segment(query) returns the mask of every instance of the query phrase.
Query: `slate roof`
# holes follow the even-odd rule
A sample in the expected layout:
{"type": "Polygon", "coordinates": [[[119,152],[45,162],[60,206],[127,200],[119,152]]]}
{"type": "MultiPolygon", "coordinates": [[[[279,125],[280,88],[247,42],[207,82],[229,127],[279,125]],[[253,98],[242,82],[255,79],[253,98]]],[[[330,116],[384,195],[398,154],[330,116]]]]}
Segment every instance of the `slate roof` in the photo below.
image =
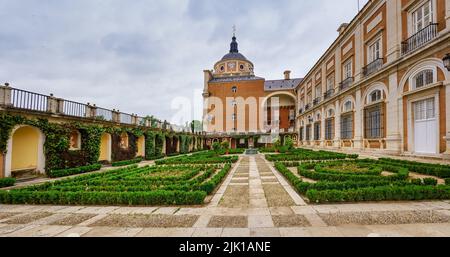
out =
{"type": "Polygon", "coordinates": [[[294,79],[284,80],[286,79],[280,80],[271,80],[265,81],[265,83],[264,87],[265,91],[269,91],[286,90],[292,90],[296,88],[301,82],[304,79],[302,78],[296,78],[298,79],[294,79]]]}

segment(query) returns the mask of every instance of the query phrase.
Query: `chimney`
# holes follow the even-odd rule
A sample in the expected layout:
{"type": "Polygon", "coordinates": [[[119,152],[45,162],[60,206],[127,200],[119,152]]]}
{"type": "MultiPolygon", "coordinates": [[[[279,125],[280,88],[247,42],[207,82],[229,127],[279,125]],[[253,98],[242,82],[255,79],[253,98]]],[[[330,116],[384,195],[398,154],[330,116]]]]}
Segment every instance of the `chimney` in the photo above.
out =
{"type": "Polygon", "coordinates": [[[344,24],[341,24],[337,31],[339,32],[339,35],[341,35],[348,26],[350,24],[346,23],[342,23],[344,24]]]}
{"type": "Polygon", "coordinates": [[[287,70],[285,71],[284,72],[284,78],[285,80],[289,80],[290,79],[290,75],[291,71],[287,70]]]}

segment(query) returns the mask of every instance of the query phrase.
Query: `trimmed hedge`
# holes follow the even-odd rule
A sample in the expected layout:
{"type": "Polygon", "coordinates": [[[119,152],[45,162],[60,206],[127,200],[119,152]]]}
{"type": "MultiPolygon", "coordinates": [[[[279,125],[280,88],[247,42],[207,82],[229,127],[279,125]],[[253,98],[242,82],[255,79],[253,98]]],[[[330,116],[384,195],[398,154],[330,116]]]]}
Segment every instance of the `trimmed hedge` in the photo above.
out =
{"type": "Polygon", "coordinates": [[[123,161],[113,162],[111,165],[114,167],[118,167],[125,166],[138,163],[142,162],[143,159],[141,158],[137,158],[132,160],[127,160],[123,161]]]}
{"type": "Polygon", "coordinates": [[[208,195],[212,193],[217,186],[221,183],[231,169],[231,165],[230,164],[226,164],[224,168],[212,178],[210,180],[203,183],[199,186],[199,190],[206,192],[208,195]]]}
{"type": "Polygon", "coordinates": [[[450,178],[450,165],[443,165],[437,164],[423,163],[411,161],[401,160],[386,158],[380,158],[379,161],[381,163],[404,167],[408,169],[412,172],[414,172],[422,174],[435,176],[441,178],[450,178]]]}
{"type": "Polygon", "coordinates": [[[266,159],[273,162],[282,161],[294,162],[295,161],[321,160],[334,160],[355,159],[359,158],[357,154],[346,154],[326,151],[320,150],[322,151],[316,151],[304,149],[295,149],[286,154],[269,154],[265,155],[266,159]]]}
{"type": "Polygon", "coordinates": [[[368,201],[381,201],[390,200],[394,201],[405,200],[418,200],[441,199],[450,199],[450,187],[446,186],[418,186],[413,185],[409,186],[387,186],[371,188],[364,188],[345,190],[325,190],[321,191],[317,190],[307,190],[306,195],[311,202],[318,203],[349,202],[368,201]]]}
{"type": "Polygon", "coordinates": [[[0,178],[0,188],[14,186],[14,185],[16,181],[16,179],[14,178],[0,178]]]}
{"type": "Polygon", "coordinates": [[[54,178],[62,177],[67,176],[95,171],[100,170],[102,166],[101,164],[94,164],[92,165],[86,166],[68,169],[58,170],[49,171],[48,174],[49,177],[54,178]]]}
{"type": "Polygon", "coordinates": [[[29,191],[0,191],[0,202],[6,204],[38,204],[85,205],[183,205],[202,204],[206,196],[206,192],[200,191],[184,192],[186,191],[161,191],[139,192],[85,192],[81,191],[75,192],[47,191],[39,191],[35,192],[29,191]]]}

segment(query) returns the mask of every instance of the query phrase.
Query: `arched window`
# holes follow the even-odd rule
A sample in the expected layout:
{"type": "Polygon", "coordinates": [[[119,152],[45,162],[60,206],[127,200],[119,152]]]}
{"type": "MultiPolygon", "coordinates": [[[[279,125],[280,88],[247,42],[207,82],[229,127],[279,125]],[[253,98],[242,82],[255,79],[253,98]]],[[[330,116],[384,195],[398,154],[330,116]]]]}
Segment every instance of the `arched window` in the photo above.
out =
{"type": "Polygon", "coordinates": [[[327,113],[329,118],[334,116],[334,110],[333,109],[329,109],[327,113]]]}
{"type": "Polygon", "coordinates": [[[237,93],[237,87],[235,86],[232,87],[232,92],[235,93],[237,93]]]}
{"type": "Polygon", "coordinates": [[[432,69],[427,69],[418,73],[413,77],[412,82],[412,88],[415,89],[431,84],[434,82],[434,73],[432,69]]]}
{"type": "Polygon", "coordinates": [[[128,134],[125,132],[123,132],[120,136],[120,147],[124,149],[128,148],[128,134]]]}
{"type": "Polygon", "coordinates": [[[73,130],[70,134],[70,150],[77,150],[81,149],[81,135],[79,131],[77,130],[73,130]]]}
{"type": "Polygon", "coordinates": [[[316,120],[319,121],[321,120],[321,115],[319,114],[316,115],[316,120]]]}
{"type": "Polygon", "coordinates": [[[376,102],[381,100],[382,98],[382,94],[381,90],[375,90],[371,92],[368,97],[368,103],[376,102]]]}
{"type": "Polygon", "coordinates": [[[347,101],[346,103],[345,101],[344,108],[344,112],[347,112],[352,110],[353,106],[352,107],[352,103],[351,101],[347,101]]]}

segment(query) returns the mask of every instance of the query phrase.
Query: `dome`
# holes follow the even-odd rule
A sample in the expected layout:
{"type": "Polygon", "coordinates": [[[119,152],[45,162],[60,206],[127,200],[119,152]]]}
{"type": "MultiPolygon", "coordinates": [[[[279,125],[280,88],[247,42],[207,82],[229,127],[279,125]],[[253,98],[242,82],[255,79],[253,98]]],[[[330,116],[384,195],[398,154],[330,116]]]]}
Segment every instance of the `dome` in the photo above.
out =
{"type": "Polygon", "coordinates": [[[233,35],[229,53],[223,56],[221,60],[217,62],[214,66],[214,71],[215,69],[214,76],[254,76],[253,69],[253,63],[246,58],[243,54],[239,53],[237,39],[235,35],[233,35]]]}
{"type": "Polygon", "coordinates": [[[221,61],[228,60],[241,60],[248,61],[245,56],[240,53],[233,53],[231,52],[227,54],[221,59],[221,61]]]}

